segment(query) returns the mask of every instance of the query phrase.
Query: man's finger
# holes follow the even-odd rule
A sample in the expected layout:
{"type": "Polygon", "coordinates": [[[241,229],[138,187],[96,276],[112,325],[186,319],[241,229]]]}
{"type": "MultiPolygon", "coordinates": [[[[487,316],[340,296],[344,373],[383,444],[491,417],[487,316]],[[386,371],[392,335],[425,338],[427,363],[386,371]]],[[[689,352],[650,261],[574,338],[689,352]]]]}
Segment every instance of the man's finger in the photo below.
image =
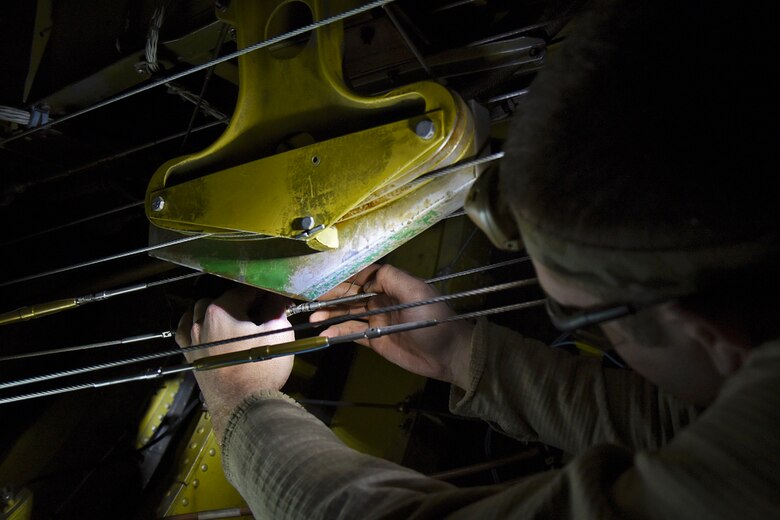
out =
{"type": "Polygon", "coordinates": [[[365,292],[363,286],[374,274],[381,266],[378,264],[372,264],[356,274],[350,277],[333,288],[320,296],[317,300],[322,301],[344,297],[351,296],[365,292]]]}
{"type": "MultiPolygon", "coordinates": [[[[366,323],[358,321],[350,321],[335,325],[330,327],[320,333],[321,336],[330,338],[364,331],[368,326],[366,323]]],[[[364,339],[355,342],[364,346],[369,346],[369,341],[364,339]]]]}
{"type": "Polygon", "coordinates": [[[363,313],[367,311],[367,307],[363,305],[349,307],[343,306],[336,306],[316,311],[310,315],[309,320],[312,323],[318,322],[333,318],[349,315],[363,313]]]}
{"type": "Polygon", "coordinates": [[[208,298],[202,298],[197,300],[193,307],[192,316],[192,323],[195,324],[201,325],[205,317],[207,307],[211,304],[213,300],[208,298]]]}
{"type": "Polygon", "coordinates": [[[438,292],[427,284],[422,280],[388,264],[386,264],[376,271],[375,276],[368,280],[364,286],[364,292],[371,292],[384,293],[393,298],[401,302],[407,302],[426,299],[438,294],[438,292]]]}
{"type": "Polygon", "coordinates": [[[249,308],[262,292],[255,288],[250,286],[240,285],[224,293],[212,302],[236,319],[246,321],[249,319],[248,312],[249,308]]]}
{"type": "Polygon", "coordinates": [[[193,315],[191,311],[187,311],[181,317],[178,324],[175,336],[176,343],[182,348],[187,348],[192,344],[190,334],[193,319],[193,315]]]}
{"type": "Polygon", "coordinates": [[[355,283],[346,282],[342,282],[330,290],[320,296],[316,301],[325,301],[348,296],[352,296],[362,292],[362,286],[355,283]]]}

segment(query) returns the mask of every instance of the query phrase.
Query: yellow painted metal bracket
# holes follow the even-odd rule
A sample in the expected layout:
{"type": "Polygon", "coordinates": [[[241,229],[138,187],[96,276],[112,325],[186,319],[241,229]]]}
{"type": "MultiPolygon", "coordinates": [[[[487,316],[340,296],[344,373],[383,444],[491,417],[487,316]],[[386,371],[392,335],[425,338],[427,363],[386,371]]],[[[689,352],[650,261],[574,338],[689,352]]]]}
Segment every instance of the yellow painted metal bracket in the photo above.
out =
{"type": "MultiPolygon", "coordinates": [[[[172,233],[210,233],[216,236],[191,245],[155,251],[154,256],[294,297],[313,298],[420,232],[462,204],[466,191],[475,176],[474,170],[428,182],[409,182],[430,171],[447,166],[475,154],[475,119],[470,109],[455,93],[431,80],[403,86],[375,96],[358,95],[349,89],[342,74],[343,26],[339,21],[296,38],[239,57],[239,97],[230,124],[222,136],[204,151],[167,161],[153,175],[146,193],[146,213],[154,227],[150,235],[153,244],[169,238],[172,233]],[[238,231],[276,239],[255,242],[245,239],[238,244],[227,236],[238,231]]],[[[239,49],[355,7],[354,0],[234,0],[220,17],[234,25],[239,49]]]]}
{"type": "Polygon", "coordinates": [[[310,216],[315,224],[331,227],[378,189],[403,174],[412,171],[420,175],[419,164],[425,164],[434,151],[445,143],[445,135],[434,130],[445,126],[445,114],[439,109],[422,117],[415,117],[285,152],[223,170],[182,184],[152,192],[150,196],[164,201],[163,206],[151,216],[153,223],[202,231],[243,231],[293,239],[302,232],[295,222],[303,216],[310,216]],[[429,122],[433,133],[425,139],[417,135],[414,127],[421,123],[429,122]]]}

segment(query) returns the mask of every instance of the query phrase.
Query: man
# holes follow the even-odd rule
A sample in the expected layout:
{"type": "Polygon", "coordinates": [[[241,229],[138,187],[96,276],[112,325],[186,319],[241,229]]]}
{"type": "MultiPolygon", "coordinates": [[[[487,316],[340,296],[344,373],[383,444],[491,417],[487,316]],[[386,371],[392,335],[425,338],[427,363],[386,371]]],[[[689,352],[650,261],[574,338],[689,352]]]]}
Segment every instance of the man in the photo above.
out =
{"type": "MultiPolygon", "coordinates": [[[[703,3],[627,2],[598,2],[533,85],[528,104],[511,131],[502,168],[502,189],[559,324],[585,312],[596,319],[616,350],[635,371],[602,368],[598,361],[566,354],[485,321],[451,324],[363,342],[392,362],[418,374],[451,382],[451,411],[488,420],[510,436],[552,444],[577,455],[563,470],[543,473],[510,486],[461,489],[346,448],[318,421],[279,391],[289,375],[291,360],[281,359],[197,375],[218,434],[222,436],[225,471],[259,517],[344,518],[539,517],[568,518],[780,518],[780,358],[778,205],[765,180],[774,173],[775,110],[761,53],[775,48],[760,27],[773,18],[741,6],[746,20],[703,3]]],[[[253,293],[241,288],[212,302],[202,301],[180,322],[179,342],[201,342],[258,331],[245,314],[253,293]]],[[[332,293],[374,291],[368,308],[431,297],[435,292],[419,280],[389,266],[372,266],[332,293]]],[[[370,326],[451,315],[445,304],[372,317],[370,326]]],[[[324,331],[329,337],[366,328],[365,323],[347,322],[324,331]]],[[[282,317],[259,328],[272,329],[287,325],[282,317]]],[[[336,313],[320,311],[311,318],[319,321],[336,313]]]]}

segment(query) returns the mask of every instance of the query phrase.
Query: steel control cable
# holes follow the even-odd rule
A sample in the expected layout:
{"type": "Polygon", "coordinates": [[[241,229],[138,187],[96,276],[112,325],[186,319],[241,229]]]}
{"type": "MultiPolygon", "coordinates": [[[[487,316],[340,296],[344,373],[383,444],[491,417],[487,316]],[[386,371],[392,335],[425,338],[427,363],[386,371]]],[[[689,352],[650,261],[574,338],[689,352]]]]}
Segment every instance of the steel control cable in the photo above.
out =
{"type": "MultiPolygon", "coordinates": [[[[137,381],[157,379],[178,373],[213,370],[286,356],[308,353],[341,344],[349,343],[363,339],[374,339],[388,335],[432,327],[457,321],[541,306],[545,303],[544,299],[519,303],[452,316],[442,319],[431,319],[400,323],[383,327],[367,328],[363,331],[329,338],[318,336],[278,344],[262,346],[240,351],[210,356],[198,359],[192,362],[170,367],[157,367],[138,374],[73,385],[35,392],[0,398],[0,404],[4,404],[87,389],[99,388],[137,381]]],[[[232,338],[219,343],[243,341],[243,338],[232,338]]],[[[278,334],[282,329],[271,332],[278,334]]]]}
{"type": "MultiPolygon", "coordinates": [[[[360,313],[341,316],[314,323],[304,323],[286,328],[260,332],[243,336],[193,345],[185,348],[179,348],[129,357],[124,359],[95,364],[89,366],[53,372],[10,381],[0,382],[0,389],[4,389],[81,374],[153,360],[213,347],[259,338],[284,332],[307,330],[334,325],[353,320],[357,320],[377,315],[445,302],[457,299],[481,295],[538,284],[536,277],[522,280],[498,284],[482,288],[468,290],[421,300],[393,305],[360,313]]],[[[533,303],[534,306],[543,304],[544,299],[533,303]]]]}
{"type": "MultiPolygon", "coordinates": [[[[143,341],[174,337],[175,331],[165,330],[163,331],[147,333],[118,339],[61,348],[36,351],[28,353],[8,355],[0,357],[0,362],[44,356],[116,346],[143,341]]],[[[308,302],[290,307],[286,312],[287,316],[307,312],[312,312],[324,308],[352,303],[373,297],[377,293],[361,293],[355,296],[308,302]]],[[[195,277],[201,276],[206,273],[195,272],[174,277],[136,285],[124,288],[100,292],[83,298],[88,298],[101,301],[111,297],[195,277]]],[[[433,278],[426,280],[425,283],[429,284],[506,267],[528,261],[529,257],[525,256],[433,278]]],[[[24,310],[18,310],[13,313],[22,313],[24,310]]],[[[0,315],[0,324],[2,324],[2,315],[0,315]]]]}

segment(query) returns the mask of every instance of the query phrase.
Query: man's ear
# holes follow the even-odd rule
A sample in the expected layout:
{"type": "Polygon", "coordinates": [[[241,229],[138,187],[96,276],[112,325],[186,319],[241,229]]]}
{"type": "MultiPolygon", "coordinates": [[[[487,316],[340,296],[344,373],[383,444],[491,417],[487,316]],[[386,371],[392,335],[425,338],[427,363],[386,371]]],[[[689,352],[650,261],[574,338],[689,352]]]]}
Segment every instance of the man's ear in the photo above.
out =
{"type": "Polygon", "coordinates": [[[728,376],[740,368],[752,345],[743,330],[732,320],[716,318],[700,312],[695,309],[679,303],[671,303],[663,306],[662,311],[665,319],[675,322],[679,332],[700,346],[710,358],[720,374],[728,376]]]}

